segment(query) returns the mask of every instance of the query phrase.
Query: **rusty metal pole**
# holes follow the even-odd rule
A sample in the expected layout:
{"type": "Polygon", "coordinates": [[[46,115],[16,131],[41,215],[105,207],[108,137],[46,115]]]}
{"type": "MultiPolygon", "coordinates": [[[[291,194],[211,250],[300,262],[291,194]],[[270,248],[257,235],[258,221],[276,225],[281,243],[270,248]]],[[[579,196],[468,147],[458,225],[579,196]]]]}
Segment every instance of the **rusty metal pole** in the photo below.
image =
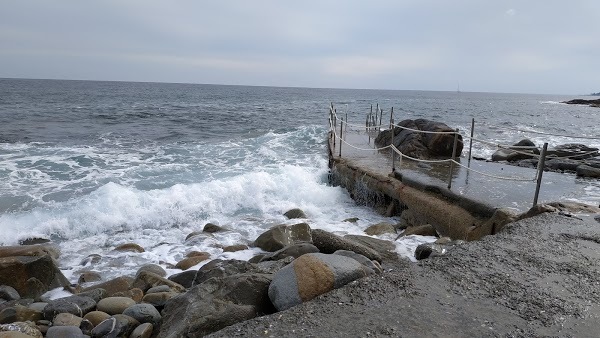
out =
{"type": "Polygon", "coordinates": [[[344,121],[343,118],[340,122],[340,134],[339,151],[339,156],[341,159],[342,152],[343,128],[344,121]]]}
{"type": "Polygon", "coordinates": [[[473,117],[472,119],[470,135],[469,153],[468,162],[468,166],[466,167],[470,168],[470,164],[472,156],[472,149],[474,130],[474,124],[475,122],[473,117]]]}
{"type": "Polygon", "coordinates": [[[542,179],[544,169],[545,165],[545,161],[548,144],[549,143],[544,143],[542,151],[540,155],[540,159],[538,163],[538,168],[536,188],[533,203],[534,208],[537,205],[542,179]]]}
{"type": "Polygon", "coordinates": [[[458,128],[456,129],[455,130],[454,139],[452,156],[452,160],[450,163],[450,167],[448,183],[448,189],[451,189],[453,172],[454,168],[454,162],[456,157],[456,153],[458,138],[458,132],[459,132],[458,128]]]}

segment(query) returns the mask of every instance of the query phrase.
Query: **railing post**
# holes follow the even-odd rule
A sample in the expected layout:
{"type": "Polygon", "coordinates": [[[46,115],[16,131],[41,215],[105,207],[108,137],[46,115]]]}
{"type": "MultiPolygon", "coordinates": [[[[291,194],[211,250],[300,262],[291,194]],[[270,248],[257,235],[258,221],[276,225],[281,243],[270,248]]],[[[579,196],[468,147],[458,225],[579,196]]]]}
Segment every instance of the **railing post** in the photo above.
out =
{"type": "Polygon", "coordinates": [[[470,168],[470,164],[472,156],[472,149],[474,130],[474,118],[472,118],[471,128],[470,135],[469,153],[468,160],[468,166],[466,167],[470,168]]]}
{"type": "Polygon", "coordinates": [[[379,132],[381,131],[382,119],[383,113],[383,109],[380,110],[379,122],[379,126],[378,128],[379,132]]]}
{"type": "Polygon", "coordinates": [[[343,129],[344,120],[342,119],[340,122],[340,134],[339,151],[339,157],[341,158],[342,151],[343,129]]]}
{"type": "MultiPolygon", "coordinates": [[[[395,171],[395,162],[396,152],[394,148],[394,131],[395,133],[394,127],[392,122],[391,125],[392,126],[390,130],[391,131],[391,135],[390,148],[392,152],[392,173],[396,172],[395,171]]],[[[392,121],[391,119],[390,123],[392,121]]]]}
{"type": "Polygon", "coordinates": [[[540,155],[540,159],[538,162],[538,166],[537,181],[535,193],[533,203],[533,208],[537,205],[542,179],[544,169],[545,165],[545,161],[548,144],[546,141],[543,146],[542,151],[540,155]]]}
{"type": "Polygon", "coordinates": [[[370,119],[369,114],[367,114],[366,121],[366,132],[368,136],[368,142],[370,145],[370,131],[369,124],[370,126],[369,119],[370,119]]]}
{"type": "Polygon", "coordinates": [[[346,111],[345,116],[345,120],[346,122],[345,129],[347,132],[347,124],[348,126],[347,122],[348,118],[348,114],[346,111]]]}
{"type": "Polygon", "coordinates": [[[336,142],[336,137],[335,132],[337,125],[336,109],[334,107],[333,112],[333,138],[334,136],[333,143],[334,148],[335,150],[336,142]]]}
{"type": "Polygon", "coordinates": [[[392,129],[393,121],[393,115],[394,109],[395,108],[391,107],[390,118],[390,124],[389,128],[392,129]]]}
{"type": "Polygon", "coordinates": [[[454,168],[454,162],[456,157],[456,153],[458,137],[458,132],[459,132],[458,128],[456,129],[455,130],[454,139],[452,156],[452,160],[450,163],[450,167],[448,183],[448,189],[451,189],[452,181],[452,176],[454,168]]]}

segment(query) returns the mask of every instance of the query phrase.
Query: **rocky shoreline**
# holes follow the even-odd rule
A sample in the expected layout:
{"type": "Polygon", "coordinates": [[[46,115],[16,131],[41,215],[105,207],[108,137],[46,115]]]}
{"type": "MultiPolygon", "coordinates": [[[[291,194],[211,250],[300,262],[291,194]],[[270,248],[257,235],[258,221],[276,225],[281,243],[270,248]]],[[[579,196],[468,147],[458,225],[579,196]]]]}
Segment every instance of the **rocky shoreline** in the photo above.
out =
{"type": "Polygon", "coordinates": [[[589,100],[581,99],[574,99],[572,100],[560,102],[563,103],[567,104],[586,105],[593,107],[600,108],[600,99],[593,99],[589,100]]]}

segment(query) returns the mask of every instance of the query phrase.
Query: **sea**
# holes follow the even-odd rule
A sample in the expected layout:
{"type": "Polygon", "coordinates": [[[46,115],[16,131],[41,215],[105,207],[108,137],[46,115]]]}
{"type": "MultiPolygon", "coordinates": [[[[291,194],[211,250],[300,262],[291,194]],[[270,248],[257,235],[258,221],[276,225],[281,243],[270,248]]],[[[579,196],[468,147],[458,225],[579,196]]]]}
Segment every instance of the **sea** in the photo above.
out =
{"type": "MultiPolygon", "coordinates": [[[[180,271],[171,267],[191,251],[206,251],[215,259],[248,259],[262,251],[257,248],[224,253],[223,246],[250,243],[272,225],[297,223],[282,216],[289,209],[300,208],[307,214],[309,226],[340,234],[362,234],[368,226],[381,222],[397,223],[398,219],[384,217],[369,207],[357,204],[344,189],[329,184],[326,151],[329,105],[334,104],[338,114],[357,124],[365,124],[366,114],[380,106],[387,120],[393,106],[395,122],[407,118],[425,118],[443,122],[466,133],[475,119],[477,138],[509,145],[526,137],[539,144],[580,143],[600,147],[599,139],[574,140],[571,136],[594,137],[600,135],[600,110],[591,107],[567,105],[559,102],[577,97],[566,95],[549,95],[388,90],[298,88],[189,84],[18,79],[0,79],[0,245],[16,245],[29,238],[49,239],[61,249],[59,264],[65,275],[75,282],[82,271],[96,270],[106,278],[134,274],[139,266],[149,263],[161,264],[170,274],[180,271]],[[228,230],[204,237],[201,241],[185,241],[188,235],[203,228],[209,221],[228,230]],[[114,251],[115,246],[134,242],[146,250],[140,253],[114,251]],[[97,254],[103,257],[93,265],[86,257],[97,254]],[[346,222],[350,218],[358,218],[357,222],[346,222]],[[525,131],[544,132],[527,135],[525,131]]],[[[421,243],[434,241],[433,237],[409,236],[396,241],[398,255],[412,258],[415,248],[421,243]]],[[[600,187],[596,180],[582,179],[579,183],[590,187],[580,199],[584,202],[597,202],[600,197],[600,187]]],[[[474,144],[473,155],[489,158],[495,149],[474,144]]],[[[379,238],[394,240],[396,236],[389,234],[379,238]]]]}

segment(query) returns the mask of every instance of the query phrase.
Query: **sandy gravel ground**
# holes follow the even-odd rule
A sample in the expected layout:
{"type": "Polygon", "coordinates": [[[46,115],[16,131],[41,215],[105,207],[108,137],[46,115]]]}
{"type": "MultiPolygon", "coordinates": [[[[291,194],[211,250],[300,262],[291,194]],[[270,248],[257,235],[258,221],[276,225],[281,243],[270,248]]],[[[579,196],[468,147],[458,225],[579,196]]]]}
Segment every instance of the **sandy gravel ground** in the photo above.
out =
{"type": "Polygon", "coordinates": [[[405,261],[387,262],[385,274],[365,278],[288,310],[237,324],[215,333],[210,337],[529,337],[546,336],[569,337],[596,337],[600,335],[600,223],[589,216],[569,217],[547,213],[508,225],[502,233],[456,247],[446,255],[415,263],[405,261]]]}

